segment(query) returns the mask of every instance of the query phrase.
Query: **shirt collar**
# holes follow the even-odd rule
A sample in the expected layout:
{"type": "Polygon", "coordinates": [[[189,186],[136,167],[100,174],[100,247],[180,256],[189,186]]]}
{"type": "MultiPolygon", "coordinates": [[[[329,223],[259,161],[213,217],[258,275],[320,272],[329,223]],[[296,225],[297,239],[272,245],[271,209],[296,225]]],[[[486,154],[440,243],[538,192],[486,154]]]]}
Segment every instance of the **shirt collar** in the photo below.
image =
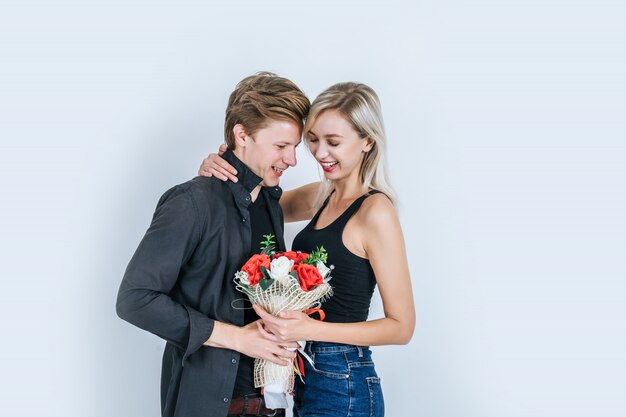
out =
{"type": "Polygon", "coordinates": [[[251,170],[239,159],[237,157],[231,149],[227,149],[225,153],[221,156],[225,160],[237,170],[237,175],[238,180],[237,184],[241,186],[250,194],[254,189],[263,179],[257,175],[251,170]]]}
{"type": "MultiPolygon", "coordinates": [[[[230,148],[221,156],[225,160],[237,170],[238,183],[233,183],[229,180],[228,183],[232,190],[239,194],[244,194],[249,195],[262,180],[262,178],[257,175],[238,158],[230,148]]],[[[282,189],[278,186],[273,187],[261,187],[264,189],[275,199],[279,199],[282,194],[282,189]]]]}

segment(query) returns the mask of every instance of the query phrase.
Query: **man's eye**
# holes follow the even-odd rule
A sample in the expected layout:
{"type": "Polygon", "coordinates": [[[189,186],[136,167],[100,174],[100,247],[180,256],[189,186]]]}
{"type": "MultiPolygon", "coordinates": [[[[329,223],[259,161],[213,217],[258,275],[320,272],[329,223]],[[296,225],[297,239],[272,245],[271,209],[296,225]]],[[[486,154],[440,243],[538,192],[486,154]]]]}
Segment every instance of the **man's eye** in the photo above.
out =
{"type": "Polygon", "coordinates": [[[329,140],[328,144],[329,146],[334,147],[338,146],[339,144],[340,143],[330,142],[329,140]]]}
{"type": "Polygon", "coordinates": [[[279,149],[283,149],[287,146],[285,145],[277,145],[277,148],[279,149]]]}

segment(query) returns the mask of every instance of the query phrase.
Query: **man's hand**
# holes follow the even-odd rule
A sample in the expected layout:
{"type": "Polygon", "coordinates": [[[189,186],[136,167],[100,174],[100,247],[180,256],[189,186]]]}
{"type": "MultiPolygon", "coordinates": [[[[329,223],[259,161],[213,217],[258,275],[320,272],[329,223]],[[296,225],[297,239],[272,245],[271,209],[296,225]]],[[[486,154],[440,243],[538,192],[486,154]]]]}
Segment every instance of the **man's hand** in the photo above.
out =
{"type": "Polygon", "coordinates": [[[216,321],[211,337],[203,344],[207,346],[232,349],[251,357],[255,358],[264,359],[282,366],[287,366],[296,355],[295,351],[286,350],[286,348],[296,348],[300,346],[295,342],[287,342],[271,340],[264,336],[257,324],[259,321],[251,323],[243,327],[239,327],[219,322],[216,321]]]}
{"type": "Polygon", "coordinates": [[[229,180],[236,183],[238,180],[237,176],[236,178],[237,170],[221,157],[227,149],[227,145],[223,144],[220,146],[217,154],[210,153],[203,161],[198,171],[198,175],[210,177],[213,176],[224,181],[229,180]]]}

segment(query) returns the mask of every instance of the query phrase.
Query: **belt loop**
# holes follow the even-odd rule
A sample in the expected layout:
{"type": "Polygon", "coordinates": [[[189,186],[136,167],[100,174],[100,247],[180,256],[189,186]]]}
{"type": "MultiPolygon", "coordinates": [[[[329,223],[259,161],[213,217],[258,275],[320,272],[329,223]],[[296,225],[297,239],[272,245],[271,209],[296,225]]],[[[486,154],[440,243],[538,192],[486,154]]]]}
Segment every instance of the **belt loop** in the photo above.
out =
{"type": "Polygon", "coordinates": [[[247,415],[248,407],[248,398],[247,396],[243,396],[244,400],[243,415],[247,415]]]}
{"type": "Polygon", "coordinates": [[[357,346],[358,351],[358,355],[360,358],[363,357],[363,351],[361,346],[357,346]]]}
{"type": "Polygon", "coordinates": [[[261,415],[261,408],[262,404],[264,404],[262,400],[263,397],[257,397],[256,406],[256,410],[252,411],[255,413],[253,414],[257,416],[261,415]]]}

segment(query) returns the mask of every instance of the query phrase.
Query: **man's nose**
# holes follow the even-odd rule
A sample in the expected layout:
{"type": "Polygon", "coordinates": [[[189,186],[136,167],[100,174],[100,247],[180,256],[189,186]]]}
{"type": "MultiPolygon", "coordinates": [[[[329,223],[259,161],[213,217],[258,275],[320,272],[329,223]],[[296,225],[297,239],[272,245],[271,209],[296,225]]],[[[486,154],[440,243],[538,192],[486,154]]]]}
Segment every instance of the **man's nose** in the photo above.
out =
{"type": "Polygon", "coordinates": [[[294,167],[297,163],[296,152],[296,148],[294,147],[291,149],[286,151],[286,154],[284,158],[284,162],[290,166],[294,167]]]}

